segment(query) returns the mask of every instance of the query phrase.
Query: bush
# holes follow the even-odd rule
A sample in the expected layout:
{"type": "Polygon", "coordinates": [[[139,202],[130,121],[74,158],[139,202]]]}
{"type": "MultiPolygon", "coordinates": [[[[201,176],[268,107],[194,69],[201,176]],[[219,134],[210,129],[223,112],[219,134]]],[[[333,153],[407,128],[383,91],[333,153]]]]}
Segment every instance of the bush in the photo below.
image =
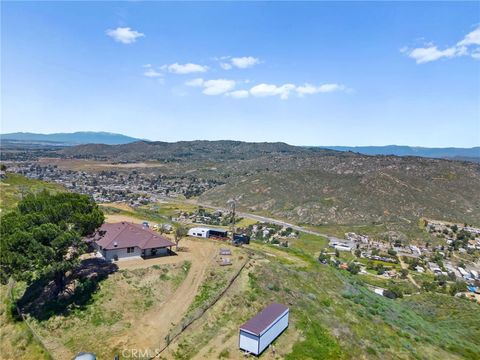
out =
{"type": "Polygon", "coordinates": [[[319,255],[318,260],[323,263],[326,263],[327,262],[329,258],[328,255],[323,252],[322,251],[319,255]]]}
{"type": "Polygon", "coordinates": [[[400,270],[401,278],[405,279],[408,276],[409,272],[407,269],[402,269],[400,270]]]}
{"type": "Polygon", "coordinates": [[[384,291],[383,295],[388,298],[392,299],[401,298],[403,297],[403,293],[402,289],[398,286],[397,285],[393,285],[384,291]]]}
{"type": "Polygon", "coordinates": [[[225,358],[229,358],[230,356],[229,350],[228,349],[224,349],[220,352],[218,357],[221,359],[225,358]]]}
{"type": "Polygon", "coordinates": [[[450,293],[453,297],[456,293],[468,291],[467,290],[467,284],[463,281],[456,281],[455,283],[450,286],[450,293]]]}
{"type": "Polygon", "coordinates": [[[385,267],[381,264],[377,266],[376,271],[377,269],[377,274],[379,275],[383,275],[386,271],[385,267]]]}
{"type": "Polygon", "coordinates": [[[347,269],[350,273],[354,275],[358,274],[360,270],[360,266],[359,265],[352,262],[350,262],[347,269]]]}

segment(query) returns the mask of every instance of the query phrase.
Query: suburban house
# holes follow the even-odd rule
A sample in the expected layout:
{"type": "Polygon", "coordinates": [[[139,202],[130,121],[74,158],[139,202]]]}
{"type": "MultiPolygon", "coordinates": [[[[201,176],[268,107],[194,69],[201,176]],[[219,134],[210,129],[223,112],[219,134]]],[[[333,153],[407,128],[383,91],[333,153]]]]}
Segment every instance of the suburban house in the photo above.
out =
{"type": "Polygon", "coordinates": [[[107,260],[115,260],[136,257],[151,257],[155,256],[168,255],[172,254],[171,248],[176,245],[165,237],[143,225],[126,222],[118,223],[104,223],[91,240],[96,250],[107,260]]]}

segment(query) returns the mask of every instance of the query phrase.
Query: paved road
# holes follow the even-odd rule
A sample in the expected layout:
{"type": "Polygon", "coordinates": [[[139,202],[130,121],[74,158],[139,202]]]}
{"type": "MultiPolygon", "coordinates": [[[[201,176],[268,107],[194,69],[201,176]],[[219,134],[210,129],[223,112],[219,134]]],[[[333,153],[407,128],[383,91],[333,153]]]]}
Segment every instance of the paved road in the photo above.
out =
{"type": "MultiPolygon", "coordinates": [[[[238,216],[255,220],[261,222],[271,223],[287,227],[290,227],[295,230],[314,235],[330,238],[330,236],[326,234],[311,230],[304,227],[286,222],[285,221],[272,218],[255,214],[243,212],[236,212],[238,216]]],[[[207,204],[200,203],[196,201],[188,200],[181,200],[169,198],[161,199],[170,202],[186,203],[200,206],[206,208],[222,210],[222,211],[227,212],[231,210],[223,207],[214,206],[207,204]]]]}

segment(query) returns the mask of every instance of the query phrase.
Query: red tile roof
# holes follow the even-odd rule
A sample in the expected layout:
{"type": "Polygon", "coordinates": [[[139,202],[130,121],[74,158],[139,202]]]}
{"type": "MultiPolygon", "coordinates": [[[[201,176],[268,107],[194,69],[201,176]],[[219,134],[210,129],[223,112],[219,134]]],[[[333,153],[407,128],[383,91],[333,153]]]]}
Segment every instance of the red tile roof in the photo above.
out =
{"type": "Polygon", "coordinates": [[[260,312],[254,317],[241,326],[240,329],[244,330],[259,336],[267,329],[269,328],[271,324],[285,312],[289,308],[284,305],[277,303],[272,303],[267,307],[260,312]]]}
{"type": "Polygon", "coordinates": [[[105,223],[100,227],[95,236],[94,240],[98,245],[107,250],[131,247],[139,247],[140,249],[161,248],[174,246],[175,244],[165,237],[140,224],[124,222],[119,223],[105,223]]]}

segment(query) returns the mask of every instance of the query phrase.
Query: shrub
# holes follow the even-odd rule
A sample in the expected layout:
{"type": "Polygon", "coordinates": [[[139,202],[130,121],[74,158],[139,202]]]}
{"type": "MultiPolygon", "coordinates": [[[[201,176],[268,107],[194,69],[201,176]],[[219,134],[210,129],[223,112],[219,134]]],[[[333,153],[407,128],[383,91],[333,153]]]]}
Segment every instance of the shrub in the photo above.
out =
{"type": "Polygon", "coordinates": [[[453,297],[456,293],[468,291],[467,290],[467,284],[463,281],[456,281],[455,283],[450,286],[450,293],[453,297]]]}
{"type": "Polygon", "coordinates": [[[393,285],[384,291],[383,295],[388,298],[392,299],[401,298],[403,297],[403,293],[402,289],[398,286],[397,285],[393,285]]]}
{"type": "Polygon", "coordinates": [[[350,273],[354,275],[358,274],[360,270],[360,266],[359,265],[352,262],[350,262],[347,269],[350,273]]]}
{"type": "Polygon", "coordinates": [[[229,358],[230,356],[229,350],[228,349],[224,349],[220,352],[218,357],[221,359],[225,358],[229,358]]]}

